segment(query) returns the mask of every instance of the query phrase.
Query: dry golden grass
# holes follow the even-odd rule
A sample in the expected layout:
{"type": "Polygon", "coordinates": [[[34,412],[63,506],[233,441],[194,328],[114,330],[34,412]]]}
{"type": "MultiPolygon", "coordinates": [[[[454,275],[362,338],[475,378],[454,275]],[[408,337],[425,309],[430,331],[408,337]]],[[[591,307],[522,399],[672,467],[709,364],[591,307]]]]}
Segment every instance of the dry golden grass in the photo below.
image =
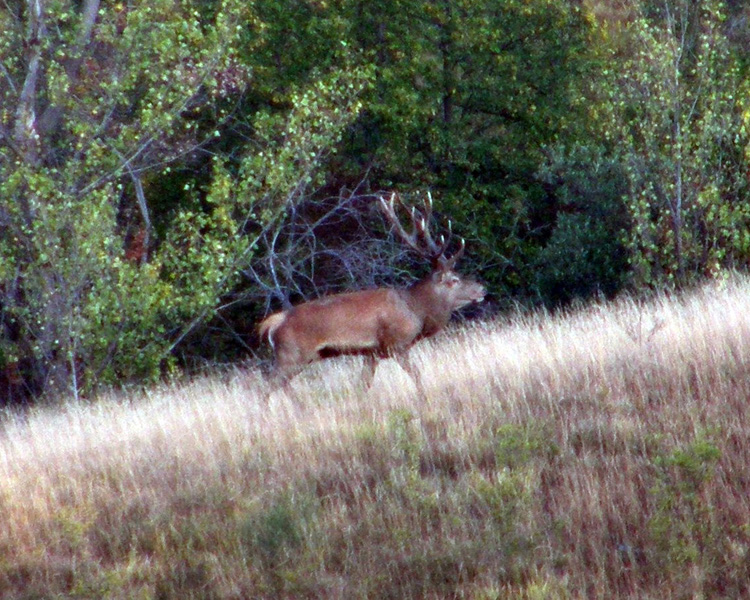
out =
{"type": "Polygon", "coordinates": [[[293,382],[293,397],[271,389],[259,374],[247,371],[136,394],[6,415],[0,422],[0,598],[739,598],[750,594],[750,291],[750,281],[738,278],[678,298],[596,305],[555,316],[531,314],[455,330],[411,352],[426,393],[392,360],[380,364],[371,390],[362,389],[358,359],[335,360],[313,366],[293,382]]]}

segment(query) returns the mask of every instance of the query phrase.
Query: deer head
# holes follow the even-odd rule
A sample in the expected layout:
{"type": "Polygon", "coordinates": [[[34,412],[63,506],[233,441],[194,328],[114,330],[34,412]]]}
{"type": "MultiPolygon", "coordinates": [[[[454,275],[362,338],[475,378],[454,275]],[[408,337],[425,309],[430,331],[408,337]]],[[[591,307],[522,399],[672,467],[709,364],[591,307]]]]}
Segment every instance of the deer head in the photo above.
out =
{"type": "Polygon", "coordinates": [[[421,211],[413,206],[409,209],[394,192],[387,201],[382,195],[379,199],[383,212],[399,237],[412,249],[432,264],[432,273],[412,288],[415,299],[425,303],[423,308],[430,319],[444,325],[453,311],[475,302],[481,302],[486,294],[485,289],[481,284],[463,277],[455,271],[455,265],[465,251],[465,240],[461,237],[459,249],[450,257],[445,255],[452,239],[452,225],[448,220],[448,235],[441,235],[436,241],[430,230],[433,205],[431,194],[427,192],[421,211]],[[411,232],[406,231],[396,211],[396,202],[411,215],[411,232]]]}

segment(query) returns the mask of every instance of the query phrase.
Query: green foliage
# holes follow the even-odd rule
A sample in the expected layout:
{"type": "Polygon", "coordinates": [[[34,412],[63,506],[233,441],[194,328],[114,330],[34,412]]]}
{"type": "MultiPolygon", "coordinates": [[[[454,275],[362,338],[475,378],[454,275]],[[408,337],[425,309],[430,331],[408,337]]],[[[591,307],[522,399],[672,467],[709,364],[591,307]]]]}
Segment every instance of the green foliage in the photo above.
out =
{"type": "Polygon", "coordinates": [[[365,4],[346,0],[333,3],[289,3],[283,8],[269,1],[256,4],[258,13],[264,19],[263,42],[254,41],[245,52],[259,78],[249,105],[274,118],[293,101],[295,87],[314,78],[321,67],[347,65],[343,52],[370,66],[371,84],[362,98],[362,111],[346,131],[344,143],[332,163],[328,181],[360,182],[364,172],[372,189],[399,188],[403,193],[434,188],[438,209],[452,216],[463,236],[482,242],[471,246],[470,261],[495,267],[482,274],[484,279],[518,295],[534,279],[534,259],[544,238],[540,224],[546,219],[550,200],[546,188],[534,175],[544,159],[543,147],[575,128],[576,115],[581,114],[574,83],[591,69],[586,11],[565,0],[539,0],[500,3],[477,0],[446,3],[391,1],[365,4]]]}
{"type": "Polygon", "coordinates": [[[687,0],[670,0],[656,11],[638,13],[627,33],[629,53],[615,69],[609,71],[611,112],[616,122],[606,135],[615,148],[629,184],[625,200],[630,222],[626,238],[635,283],[658,286],[687,283],[702,275],[746,261],[750,247],[747,231],[750,220],[740,150],[744,133],[737,108],[740,81],[738,67],[722,29],[726,17],[723,2],[715,1],[698,3],[687,0]]]}
{"type": "Polygon", "coordinates": [[[658,469],[658,480],[651,493],[655,501],[655,511],[649,522],[649,529],[654,542],[657,554],[655,558],[663,569],[682,571],[687,565],[693,572],[700,573],[701,587],[706,596],[712,596],[717,584],[721,589],[721,572],[740,565],[729,565],[734,553],[728,547],[731,532],[726,530],[719,521],[709,492],[711,482],[715,478],[721,455],[719,448],[709,440],[700,438],[684,448],[679,448],[655,461],[658,469]]]}
{"type": "Polygon", "coordinates": [[[277,566],[282,559],[283,551],[293,549],[300,544],[302,533],[300,523],[303,517],[299,513],[300,507],[295,507],[289,499],[281,498],[267,509],[251,519],[246,520],[240,533],[243,547],[248,554],[258,552],[263,561],[270,566],[277,566]]]}
{"type": "Polygon", "coordinates": [[[356,38],[376,66],[376,79],[366,109],[349,137],[347,149],[359,164],[373,165],[372,175],[382,187],[433,188],[440,190],[438,208],[453,216],[464,236],[481,241],[470,252],[477,262],[496,267],[482,274],[484,279],[516,294],[534,277],[529,269],[539,247],[538,224],[547,208],[547,192],[534,175],[543,159],[542,148],[562,135],[571,125],[577,110],[571,84],[588,70],[587,23],[583,10],[564,1],[542,0],[497,3],[480,0],[469,0],[456,3],[373,3],[358,17],[360,28],[369,30],[356,38]]]}
{"type": "Polygon", "coordinates": [[[498,428],[494,434],[495,442],[495,457],[499,466],[512,470],[525,468],[538,459],[552,459],[559,453],[554,443],[542,427],[530,424],[521,427],[513,425],[506,425],[498,428]]]}
{"type": "MultiPolygon", "coordinates": [[[[5,87],[1,100],[6,111],[17,108],[13,135],[3,136],[0,145],[0,212],[2,216],[2,304],[6,343],[13,359],[28,365],[28,383],[38,390],[79,392],[103,381],[157,376],[171,345],[170,335],[179,324],[215,304],[217,278],[228,261],[213,239],[226,236],[211,211],[198,220],[185,211],[178,218],[179,226],[156,248],[142,248],[129,257],[126,239],[134,233],[123,227],[123,207],[136,205],[123,184],[131,179],[139,189],[145,169],[163,170],[163,165],[197,142],[193,122],[183,117],[189,104],[195,111],[207,103],[197,95],[202,87],[217,89],[216,74],[231,62],[234,34],[228,23],[204,29],[189,3],[176,10],[172,3],[155,1],[135,8],[121,6],[92,15],[65,1],[48,5],[39,18],[25,13],[27,34],[39,37],[39,51],[27,65],[8,59],[25,42],[21,30],[0,48],[0,63],[16,67],[6,75],[25,87],[20,95],[16,86],[5,87]],[[190,282],[180,278],[179,273],[191,273],[190,282]],[[151,251],[153,260],[141,265],[151,251]]],[[[146,200],[139,197],[140,222],[131,224],[146,235],[153,235],[146,200]]]]}
{"type": "Polygon", "coordinates": [[[544,302],[552,305],[578,298],[586,298],[599,293],[611,296],[622,287],[627,271],[627,252],[621,238],[626,215],[621,198],[626,190],[626,182],[622,167],[603,147],[592,144],[580,144],[564,150],[560,145],[549,149],[549,158],[538,174],[540,179],[555,189],[560,209],[551,234],[536,261],[536,290],[544,302]]]}
{"type": "Polygon", "coordinates": [[[171,178],[170,163],[219,136],[218,128],[229,115],[226,98],[244,88],[251,68],[238,59],[245,27],[261,27],[248,7],[230,2],[215,5],[210,23],[202,20],[198,5],[153,1],[135,6],[116,5],[93,16],[76,3],[60,2],[46,6],[40,19],[26,12],[0,44],[0,63],[9,86],[0,88],[3,122],[12,122],[12,129],[0,129],[0,275],[2,322],[1,366],[24,364],[26,384],[35,391],[78,394],[99,384],[156,378],[173,367],[172,348],[216,310],[220,296],[233,286],[238,270],[252,257],[254,240],[246,235],[249,223],[270,224],[315,180],[316,170],[360,107],[353,101],[367,81],[367,72],[351,68],[317,76],[290,95],[290,109],[283,115],[256,117],[257,143],[244,156],[237,180],[218,159],[210,181],[200,188],[188,180],[176,206],[155,215],[149,193],[151,180],[171,178]],[[26,35],[40,38],[28,63],[16,60],[23,45],[32,46],[26,35]]]}
{"type": "MultiPolygon", "coordinates": [[[[291,93],[289,97],[291,109],[282,115],[268,111],[258,113],[255,117],[256,139],[262,150],[248,153],[240,164],[235,199],[237,206],[246,210],[260,204],[263,208],[259,216],[262,225],[280,218],[288,207],[304,197],[309,187],[321,183],[319,169],[325,158],[335,150],[335,145],[345,129],[356,117],[363,106],[359,97],[371,79],[371,68],[352,67],[348,70],[338,70],[317,78],[306,88],[291,93]]],[[[231,190],[224,188],[225,194],[231,190]]]]}

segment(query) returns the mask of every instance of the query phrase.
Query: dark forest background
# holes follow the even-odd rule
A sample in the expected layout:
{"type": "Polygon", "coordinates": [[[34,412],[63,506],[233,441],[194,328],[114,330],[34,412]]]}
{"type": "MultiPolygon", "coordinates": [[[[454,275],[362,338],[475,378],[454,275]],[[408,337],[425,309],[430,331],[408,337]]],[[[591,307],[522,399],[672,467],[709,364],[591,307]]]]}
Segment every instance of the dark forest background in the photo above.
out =
{"type": "Polygon", "coordinates": [[[750,260],[749,140],[750,110],[750,10],[744,1],[650,0],[383,0],[194,1],[8,0],[0,6],[0,353],[0,402],[26,402],[44,395],[76,397],[104,386],[147,383],[170,375],[236,363],[258,355],[252,325],[268,311],[334,291],[376,285],[407,284],[427,268],[393,239],[377,208],[376,195],[395,191],[414,203],[431,191],[440,229],[449,219],[468,247],[460,269],[485,281],[491,293],[487,314],[516,306],[561,307],[578,300],[683,287],[744,268],[750,260]]]}

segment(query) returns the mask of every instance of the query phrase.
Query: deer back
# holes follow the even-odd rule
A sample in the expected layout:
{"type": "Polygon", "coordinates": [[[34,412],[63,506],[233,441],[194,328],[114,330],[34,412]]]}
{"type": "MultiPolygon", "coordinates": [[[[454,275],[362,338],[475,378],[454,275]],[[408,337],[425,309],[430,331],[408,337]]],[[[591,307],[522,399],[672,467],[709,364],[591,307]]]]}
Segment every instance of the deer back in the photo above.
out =
{"type": "Polygon", "coordinates": [[[346,351],[357,351],[371,349],[387,350],[393,346],[406,346],[419,334],[423,325],[422,319],[416,314],[402,291],[388,288],[377,289],[332,295],[296,306],[285,313],[284,321],[272,333],[274,345],[296,345],[303,349],[303,353],[319,352],[323,349],[346,351]]]}

